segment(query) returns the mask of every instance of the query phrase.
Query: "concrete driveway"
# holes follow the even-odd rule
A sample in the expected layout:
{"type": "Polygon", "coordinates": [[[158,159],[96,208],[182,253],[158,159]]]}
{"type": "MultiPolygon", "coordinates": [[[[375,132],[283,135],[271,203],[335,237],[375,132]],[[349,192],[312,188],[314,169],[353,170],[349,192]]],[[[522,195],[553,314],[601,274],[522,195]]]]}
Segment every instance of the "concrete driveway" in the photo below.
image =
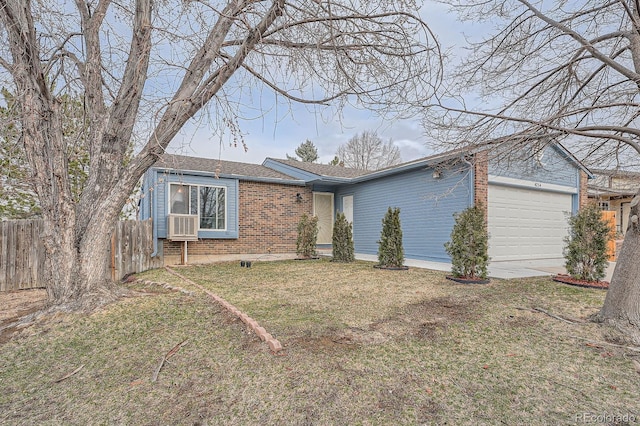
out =
{"type": "MultiPolygon", "coordinates": [[[[557,258],[555,259],[542,259],[519,261],[499,261],[491,262],[489,266],[489,276],[495,278],[501,278],[506,279],[553,275],[567,273],[564,266],[565,258],[557,258]]],[[[615,262],[610,262],[604,280],[610,282],[615,266],[615,262]]]]}
{"type": "MultiPolygon", "coordinates": [[[[498,261],[490,262],[489,267],[489,276],[493,278],[506,279],[556,275],[562,273],[567,273],[564,266],[565,258],[553,258],[551,259],[542,259],[519,261],[498,261]]],[[[405,266],[444,271],[451,271],[451,264],[444,262],[437,262],[409,259],[405,259],[405,266]]],[[[610,262],[604,281],[610,281],[615,267],[615,262],[610,262]]],[[[373,255],[356,254],[356,258],[360,260],[377,261],[377,256],[373,255]]]]}

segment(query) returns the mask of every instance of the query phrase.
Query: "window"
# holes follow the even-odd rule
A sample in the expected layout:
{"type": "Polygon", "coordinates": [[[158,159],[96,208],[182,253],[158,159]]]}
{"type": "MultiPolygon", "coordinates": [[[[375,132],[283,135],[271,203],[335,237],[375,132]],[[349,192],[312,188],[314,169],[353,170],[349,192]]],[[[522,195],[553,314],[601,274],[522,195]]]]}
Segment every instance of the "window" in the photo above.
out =
{"type": "Polygon", "coordinates": [[[342,199],[342,209],[344,214],[346,218],[349,223],[353,223],[353,195],[349,195],[347,196],[343,196],[342,199]]]}
{"type": "Polygon", "coordinates": [[[225,229],[225,192],[224,188],[218,187],[213,187],[201,186],[199,189],[200,201],[199,205],[200,229],[225,229]]]}
{"type": "Polygon", "coordinates": [[[200,186],[192,185],[170,184],[170,214],[198,215],[199,219],[199,228],[210,230],[222,230],[226,229],[226,192],[224,187],[200,186]]]}

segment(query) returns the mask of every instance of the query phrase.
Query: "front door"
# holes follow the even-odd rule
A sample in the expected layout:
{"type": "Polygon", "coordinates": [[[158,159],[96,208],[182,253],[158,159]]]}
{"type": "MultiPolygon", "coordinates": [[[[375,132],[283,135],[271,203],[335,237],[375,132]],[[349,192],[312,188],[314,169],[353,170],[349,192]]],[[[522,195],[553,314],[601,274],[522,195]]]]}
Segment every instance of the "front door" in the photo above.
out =
{"type": "Polygon", "coordinates": [[[313,192],[313,212],[314,216],[318,217],[318,233],[317,244],[332,244],[333,219],[334,203],[334,193],[329,193],[313,192]]]}

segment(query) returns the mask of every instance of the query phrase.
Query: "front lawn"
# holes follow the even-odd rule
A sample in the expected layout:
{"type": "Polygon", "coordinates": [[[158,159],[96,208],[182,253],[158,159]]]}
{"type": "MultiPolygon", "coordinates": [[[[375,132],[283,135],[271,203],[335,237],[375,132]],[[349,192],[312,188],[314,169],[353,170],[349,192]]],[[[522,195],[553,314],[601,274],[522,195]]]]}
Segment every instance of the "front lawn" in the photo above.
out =
{"type": "Polygon", "coordinates": [[[547,315],[543,311],[582,322],[603,304],[604,291],[571,287],[543,278],[492,282],[485,286],[462,285],[446,280],[443,273],[425,270],[389,271],[372,268],[372,263],[341,264],[324,261],[254,262],[251,268],[241,268],[239,262],[176,269],[250,315],[285,347],[276,356],[241,322],[187,283],[161,269],[140,275],[144,279],[166,283],[196,292],[194,296],[142,284],[130,285],[139,293],[90,316],[62,316],[28,329],[0,347],[0,424],[373,424],[553,424],[580,423],[604,415],[640,422],[640,376],[636,373],[631,359],[640,359],[640,352],[604,344],[603,329],[589,322],[570,324],[547,315]],[[165,353],[184,340],[186,344],[164,364],[155,383],[151,379],[165,353]],[[77,373],[59,382],[54,382],[83,366],[77,373]]]}

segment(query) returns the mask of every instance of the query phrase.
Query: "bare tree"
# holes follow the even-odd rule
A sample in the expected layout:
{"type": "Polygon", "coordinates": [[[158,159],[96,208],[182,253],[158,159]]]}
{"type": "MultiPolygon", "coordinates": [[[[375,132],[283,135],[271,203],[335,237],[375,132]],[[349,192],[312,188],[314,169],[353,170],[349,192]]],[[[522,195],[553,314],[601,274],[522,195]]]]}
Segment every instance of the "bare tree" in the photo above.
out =
{"type": "Polygon", "coordinates": [[[337,148],[336,156],[339,160],[346,167],[362,170],[377,170],[401,163],[401,158],[399,148],[393,144],[392,140],[385,142],[378,136],[376,132],[364,131],[360,134],[356,134],[346,143],[337,148]]]}
{"type": "Polygon", "coordinates": [[[104,278],[110,230],[140,177],[153,164],[188,120],[210,118],[211,124],[238,132],[239,105],[255,106],[255,94],[264,89],[287,101],[340,107],[352,101],[361,105],[401,114],[412,108],[440,81],[439,49],[426,24],[417,15],[413,1],[301,0],[217,0],[170,2],[147,0],[84,0],[47,2],[32,0],[0,0],[0,83],[12,90],[19,108],[19,132],[32,173],[31,182],[37,194],[45,225],[42,237],[46,248],[48,301],[55,309],[88,309],[118,297],[116,287],[104,278]],[[88,178],[78,201],[72,193],[64,131],[65,115],[58,100],[63,93],[82,97],[89,154],[88,178]],[[140,141],[135,155],[129,159],[131,140],[140,141]]]}
{"type": "MultiPolygon", "coordinates": [[[[455,66],[445,80],[451,83],[439,95],[438,102],[429,105],[425,126],[442,145],[461,147],[484,144],[500,146],[506,141],[540,149],[549,140],[561,140],[589,164],[621,166],[637,165],[640,158],[640,131],[638,127],[640,84],[640,18],[638,1],[616,0],[600,2],[537,2],[533,4],[526,0],[492,0],[476,3],[459,0],[444,0],[465,20],[481,22],[490,21],[496,32],[480,41],[469,45],[471,54],[455,66]]],[[[640,344],[640,263],[636,260],[640,251],[639,194],[632,203],[630,226],[599,319],[621,330],[636,344],[640,344]]],[[[512,146],[508,149],[497,149],[502,154],[519,151],[512,146]]]]}

